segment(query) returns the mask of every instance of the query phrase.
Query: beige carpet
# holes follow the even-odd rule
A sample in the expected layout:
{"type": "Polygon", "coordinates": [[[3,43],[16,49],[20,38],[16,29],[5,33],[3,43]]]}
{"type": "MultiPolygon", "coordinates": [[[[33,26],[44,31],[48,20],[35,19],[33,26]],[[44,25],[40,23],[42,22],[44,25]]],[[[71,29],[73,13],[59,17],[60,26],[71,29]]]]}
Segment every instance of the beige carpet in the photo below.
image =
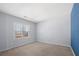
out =
{"type": "Polygon", "coordinates": [[[22,46],[17,48],[11,49],[7,51],[3,52],[0,53],[1,56],[73,56],[72,52],[71,52],[70,48],[62,46],[54,45],[45,43],[37,42],[35,43],[34,43],[22,46]]]}

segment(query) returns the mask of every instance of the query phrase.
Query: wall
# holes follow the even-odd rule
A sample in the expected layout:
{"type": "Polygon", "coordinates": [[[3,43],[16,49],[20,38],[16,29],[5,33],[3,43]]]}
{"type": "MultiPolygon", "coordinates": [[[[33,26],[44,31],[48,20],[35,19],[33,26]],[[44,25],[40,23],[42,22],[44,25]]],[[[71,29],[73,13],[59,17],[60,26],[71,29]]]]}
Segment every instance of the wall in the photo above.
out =
{"type": "Polygon", "coordinates": [[[41,22],[37,24],[37,37],[38,41],[48,43],[60,45],[64,46],[68,46],[69,48],[70,44],[71,40],[70,42],[71,35],[70,34],[71,30],[71,26],[70,23],[71,23],[70,19],[70,15],[66,15],[61,17],[56,17],[50,18],[45,21],[41,22]]]}
{"type": "Polygon", "coordinates": [[[0,12],[0,51],[6,50],[12,48],[20,46],[26,44],[34,42],[36,39],[35,34],[36,36],[36,31],[35,33],[36,29],[36,24],[32,22],[27,21],[17,17],[13,16],[0,12]],[[31,31],[29,35],[31,36],[31,39],[27,39],[17,40],[15,39],[15,35],[13,34],[15,34],[13,25],[15,22],[19,22],[25,24],[30,24],[31,28],[31,31]]]}
{"type": "Polygon", "coordinates": [[[79,4],[74,4],[71,15],[72,25],[72,30],[71,34],[72,32],[71,39],[71,45],[75,53],[75,54],[79,56],[79,4]]]}
{"type": "Polygon", "coordinates": [[[7,42],[6,37],[7,39],[6,34],[6,16],[4,14],[0,13],[0,51],[5,50],[6,47],[7,49],[7,43],[6,40],[7,42]],[[3,15],[4,15],[4,16],[3,17],[3,15]]]}

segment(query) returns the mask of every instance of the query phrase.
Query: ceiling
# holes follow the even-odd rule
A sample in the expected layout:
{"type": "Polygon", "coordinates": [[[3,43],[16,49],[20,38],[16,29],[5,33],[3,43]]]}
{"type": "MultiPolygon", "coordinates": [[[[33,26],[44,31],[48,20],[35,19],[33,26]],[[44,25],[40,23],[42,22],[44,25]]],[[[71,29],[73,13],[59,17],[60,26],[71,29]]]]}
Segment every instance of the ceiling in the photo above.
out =
{"type": "Polygon", "coordinates": [[[59,17],[68,15],[72,12],[71,11],[73,4],[71,3],[0,3],[0,11],[5,12],[5,13],[13,15],[27,20],[35,22],[39,22],[49,18],[55,17],[59,17]]]}

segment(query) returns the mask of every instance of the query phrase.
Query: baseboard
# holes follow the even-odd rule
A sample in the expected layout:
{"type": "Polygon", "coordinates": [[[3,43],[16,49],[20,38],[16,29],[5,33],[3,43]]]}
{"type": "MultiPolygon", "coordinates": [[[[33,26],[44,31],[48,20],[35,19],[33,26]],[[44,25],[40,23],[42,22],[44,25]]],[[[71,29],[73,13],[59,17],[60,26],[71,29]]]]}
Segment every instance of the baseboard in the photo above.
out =
{"type": "Polygon", "coordinates": [[[19,47],[30,44],[34,43],[36,41],[24,44],[18,46],[10,47],[8,49],[8,47],[2,50],[0,50],[0,52],[9,51],[7,50],[13,49],[19,47]]]}
{"type": "Polygon", "coordinates": [[[6,49],[0,50],[0,52],[2,52],[8,50],[7,47],[6,49]]]}
{"type": "Polygon", "coordinates": [[[72,48],[71,46],[70,48],[73,54],[73,56],[76,56],[73,49],[72,48]]]}
{"type": "Polygon", "coordinates": [[[61,46],[70,47],[70,45],[62,44],[54,42],[54,43],[49,42],[39,41],[37,42],[40,42],[49,44],[53,44],[61,46]]]}
{"type": "MultiPolygon", "coordinates": [[[[76,56],[71,46],[67,45],[56,44],[55,42],[55,45],[65,46],[70,48],[73,54],[73,56],[76,56]]],[[[52,43],[42,42],[43,43],[51,44],[52,43]]],[[[40,42],[42,41],[38,41],[36,42],[40,42]]],[[[54,44],[54,43],[53,42],[53,44],[54,44]]]]}

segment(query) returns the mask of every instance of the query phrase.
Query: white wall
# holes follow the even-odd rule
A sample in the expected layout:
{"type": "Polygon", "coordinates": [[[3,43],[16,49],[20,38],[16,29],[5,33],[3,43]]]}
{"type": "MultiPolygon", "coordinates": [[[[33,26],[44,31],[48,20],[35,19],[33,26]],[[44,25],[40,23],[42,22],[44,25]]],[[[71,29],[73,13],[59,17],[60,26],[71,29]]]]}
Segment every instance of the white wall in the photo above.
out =
{"type": "Polygon", "coordinates": [[[36,40],[36,36],[35,38],[36,35],[36,31],[35,33],[36,29],[36,24],[32,22],[27,21],[17,17],[13,16],[0,12],[0,51],[2,51],[12,48],[20,46],[26,44],[34,42],[36,40]],[[29,24],[31,27],[31,32],[29,34],[31,37],[31,39],[27,39],[17,40],[15,39],[15,35],[13,34],[15,34],[14,30],[14,26],[12,25],[16,22],[21,22],[19,23],[29,24]]]}
{"type": "Polygon", "coordinates": [[[6,34],[6,19],[5,15],[3,16],[4,15],[0,13],[0,51],[5,50],[6,47],[7,49],[7,43],[6,40],[7,42],[6,37],[7,39],[6,34]]]}
{"type": "Polygon", "coordinates": [[[70,46],[70,37],[71,39],[70,32],[71,32],[70,27],[71,29],[70,20],[70,15],[65,15],[67,16],[57,17],[50,18],[45,21],[41,22],[37,24],[37,39],[38,41],[47,43],[60,45],[65,46],[70,46]]]}
{"type": "Polygon", "coordinates": [[[0,12],[0,51],[6,50],[12,48],[26,44],[33,42],[35,42],[37,38],[37,41],[43,42],[47,43],[60,45],[65,46],[70,46],[70,37],[71,39],[70,32],[71,32],[70,29],[71,28],[70,21],[71,23],[70,19],[70,15],[66,15],[61,17],[54,17],[50,18],[45,21],[41,22],[36,25],[35,23],[23,20],[23,19],[13,16],[0,12]],[[15,38],[14,34],[13,30],[14,32],[13,27],[13,23],[15,22],[19,22],[27,24],[30,24],[31,25],[31,29],[30,36],[31,34],[31,39],[17,40],[15,38]],[[37,29],[36,28],[37,25],[37,29]],[[37,31],[37,34],[36,32],[37,31]]]}

